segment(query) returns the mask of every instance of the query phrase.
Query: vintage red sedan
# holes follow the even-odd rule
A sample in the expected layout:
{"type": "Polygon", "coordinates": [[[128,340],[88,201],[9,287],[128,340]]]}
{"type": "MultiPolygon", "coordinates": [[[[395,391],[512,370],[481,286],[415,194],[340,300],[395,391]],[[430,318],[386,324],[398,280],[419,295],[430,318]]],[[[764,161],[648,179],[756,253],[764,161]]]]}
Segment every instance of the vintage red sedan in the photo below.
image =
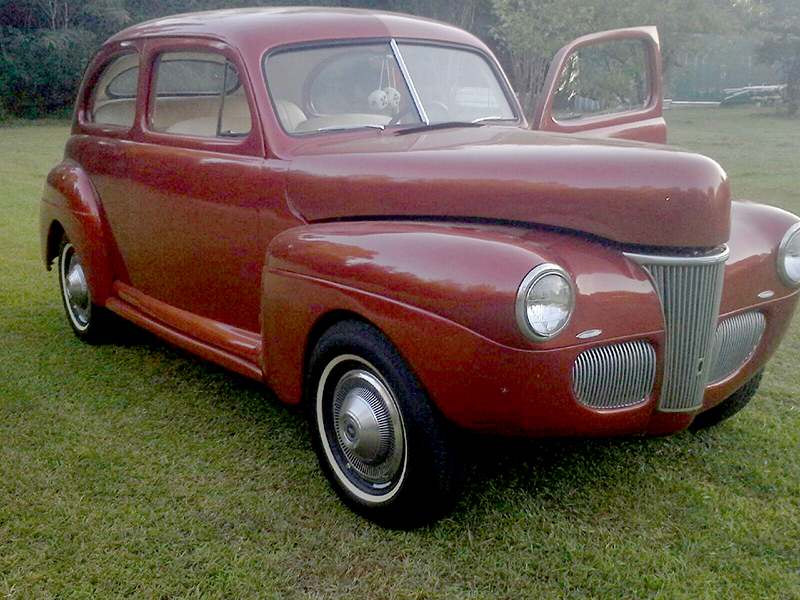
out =
{"type": "Polygon", "coordinates": [[[268,385],[284,403],[307,403],[318,459],[337,492],[354,509],[387,526],[411,526],[437,516],[454,495],[458,464],[454,430],[525,436],[667,434],[715,423],[740,410],[755,393],[764,366],[790,323],[800,288],[800,218],[773,207],[730,200],[727,174],[710,158],[665,146],[659,43],[654,27],[619,30],[579,38],[556,55],[532,124],[528,123],[496,59],[479,39],[453,26],[403,15],[349,10],[287,8],[219,11],[175,16],[133,26],[110,39],[92,61],[79,94],[65,157],[48,176],[40,211],[45,265],[57,263],[62,299],[73,331],[89,341],[109,334],[112,314],[127,319],[183,348],[268,385]]]}

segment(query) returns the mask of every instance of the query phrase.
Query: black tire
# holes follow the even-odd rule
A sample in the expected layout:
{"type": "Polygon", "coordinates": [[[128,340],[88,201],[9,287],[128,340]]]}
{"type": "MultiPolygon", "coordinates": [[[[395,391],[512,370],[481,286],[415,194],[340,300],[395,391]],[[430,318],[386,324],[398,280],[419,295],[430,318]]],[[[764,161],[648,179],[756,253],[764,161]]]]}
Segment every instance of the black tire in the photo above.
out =
{"type": "Polygon", "coordinates": [[[711,427],[735,415],[747,405],[755,394],[760,384],[763,373],[763,371],[759,371],[738,390],[728,398],[716,406],[696,416],[690,427],[692,430],[697,431],[711,427]]]}
{"type": "Polygon", "coordinates": [[[104,331],[107,325],[108,315],[104,308],[93,303],[91,294],[79,256],[68,238],[64,236],[61,241],[59,248],[58,261],[59,285],[62,301],[68,321],[74,333],[80,338],[91,343],[96,343],[102,341],[104,331]]]}
{"type": "Polygon", "coordinates": [[[356,512],[385,527],[408,529],[436,520],[450,507],[457,489],[459,471],[448,425],[436,411],[418,381],[388,340],[374,327],[358,321],[347,321],[336,324],[323,334],[311,356],[307,390],[314,444],[322,469],[343,501],[356,512]]]}

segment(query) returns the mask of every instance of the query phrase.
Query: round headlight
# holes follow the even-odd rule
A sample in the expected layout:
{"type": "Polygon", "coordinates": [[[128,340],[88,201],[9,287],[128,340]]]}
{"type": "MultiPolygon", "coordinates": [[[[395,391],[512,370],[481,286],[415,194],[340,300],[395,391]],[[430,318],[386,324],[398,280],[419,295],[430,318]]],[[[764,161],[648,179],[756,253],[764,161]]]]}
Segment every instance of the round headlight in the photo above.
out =
{"type": "Polygon", "coordinates": [[[517,294],[516,305],[516,314],[517,322],[521,330],[527,337],[536,341],[546,341],[558,335],[566,326],[572,314],[574,306],[574,287],[571,279],[564,269],[555,264],[545,263],[531,270],[521,284],[517,294]]]}
{"type": "Polygon", "coordinates": [[[800,222],[792,226],[783,237],[778,250],[777,261],[777,266],[780,277],[783,283],[791,287],[795,287],[800,286],[800,222]]]}

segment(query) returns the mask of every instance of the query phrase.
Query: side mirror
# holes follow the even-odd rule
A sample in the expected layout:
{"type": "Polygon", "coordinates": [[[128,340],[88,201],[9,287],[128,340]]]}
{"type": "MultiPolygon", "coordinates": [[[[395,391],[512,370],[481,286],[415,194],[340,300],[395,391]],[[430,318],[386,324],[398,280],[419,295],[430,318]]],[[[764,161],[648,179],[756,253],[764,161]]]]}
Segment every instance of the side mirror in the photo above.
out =
{"type": "Polygon", "coordinates": [[[604,32],[579,38],[563,48],[553,60],[533,121],[534,127],[540,130],[608,137],[614,137],[661,143],[666,142],[666,127],[662,113],[662,90],[660,50],[657,31],[653,26],[604,32]]]}

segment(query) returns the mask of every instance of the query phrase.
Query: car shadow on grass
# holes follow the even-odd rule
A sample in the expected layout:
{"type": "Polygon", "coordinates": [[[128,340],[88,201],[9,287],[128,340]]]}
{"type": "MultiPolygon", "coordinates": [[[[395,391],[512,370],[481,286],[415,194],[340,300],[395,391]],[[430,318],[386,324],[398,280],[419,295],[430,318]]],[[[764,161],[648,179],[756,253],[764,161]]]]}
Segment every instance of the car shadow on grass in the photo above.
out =
{"type": "MultiPolygon", "coordinates": [[[[458,450],[463,459],[464,475],[457,501],[450,515],[420,531],[464,527],[479,528],[484,524],[511,519],[525,519],[537,514],[574,519],[587,526],[604,520],[627,519],[630,514],[648,514],[659,506],[665,516],[676,512],[670,505],[680,506],[692,492],[693,483],[715,468],[714,446],[719,434],[715,431],[700,434],[686,433],[666,438],[637,437],[520,439],[462,433],[459,437],[458,450]]],[[[267,444],[266,461],[281,460],[280,445],[290,446],[302,480],[317,479],[321,489],[327,488],[311,447],[309,426],[302,408],[282,404],[267,386],[227,370],[169,344],[142,329],[120,320],[111,341],[98,348],[101,354],[135,369],[139,363],[156,395],[179,405],[171,408],[210,431],[208,435],[226,436],[226,431],[250,431],[252,448],[242,451],[263,456],[267,444]]],[[[324,502],[337,502],[333,490],[324,502]]],[[[352,514],[353,523],[369,524],[352,514]]]]}

